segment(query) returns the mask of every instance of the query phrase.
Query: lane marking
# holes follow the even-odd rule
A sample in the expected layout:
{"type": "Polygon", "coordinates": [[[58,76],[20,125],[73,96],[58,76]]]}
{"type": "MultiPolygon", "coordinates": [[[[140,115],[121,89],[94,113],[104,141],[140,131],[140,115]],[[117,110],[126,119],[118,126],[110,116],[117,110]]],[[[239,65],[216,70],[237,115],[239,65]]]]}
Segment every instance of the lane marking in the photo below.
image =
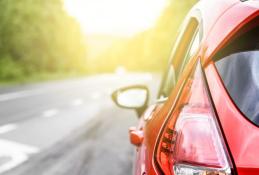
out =
{"type": "Polygon", "coordinates": [[[75,99],[72,103],[73,106],[79,106],[83,104],[83,100],[81,99],[75,99]]]}
{"type": "Polygon", "coordinates": [[[2,173],[12,169],[13,168],[21,164],[27,160],[28,160],[30,154],[34,154],[39,152],[40,151],[38,148],[26,145],[25,145],[11,141],[0,139],[0,173],[2,173]]]}
{"type": "Polygon", "coordinates": [[[0,95],[0,102],[11,100],[15,99],[20,98],[31,96],[45,92],[41,90],[36,90],[32,91],[32,90],[30,91],[24,91],[14,92],[3,94],[0,95]]]}
{"type": "Polygon", "coordinates": [[[2,134],[13,131],[14,130],[18,127],[17,126],[16,124],[5,124],[7,125],[0,126],[0,134],[2,134]]]}
{"type": "Polygon", "coordinates": [[[47,110],[43,112],[43,117],[48,118],[52,117],[58,114],[59,112],[59,110],[55,109],[49,109],[51,110],[47,110]]]}

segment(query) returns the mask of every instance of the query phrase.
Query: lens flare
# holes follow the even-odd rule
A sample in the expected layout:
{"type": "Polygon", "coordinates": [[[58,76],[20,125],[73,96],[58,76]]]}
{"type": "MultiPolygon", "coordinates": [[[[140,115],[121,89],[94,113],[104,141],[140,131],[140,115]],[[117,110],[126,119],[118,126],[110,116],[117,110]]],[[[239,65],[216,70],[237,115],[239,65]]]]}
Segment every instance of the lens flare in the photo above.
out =
{"type": "Polygon", "coordinates": [[[134,35],[134,34],[145,30],[153,26],[156,20],[159,16],[166,5],[167,0],[111,0],[107,1],[99,0],[65,0],[65,8],[71,16],[73,16],[78,20],[86,34],[98,34],[121,35],[134,35]]]}

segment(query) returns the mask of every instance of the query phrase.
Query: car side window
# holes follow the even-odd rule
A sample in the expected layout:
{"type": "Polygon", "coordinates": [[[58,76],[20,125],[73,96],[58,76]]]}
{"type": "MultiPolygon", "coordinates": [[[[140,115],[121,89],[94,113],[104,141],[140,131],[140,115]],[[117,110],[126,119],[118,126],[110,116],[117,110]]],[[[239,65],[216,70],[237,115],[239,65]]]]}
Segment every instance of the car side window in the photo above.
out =
{"type": "Polygon", "coordinates": [[[259,62],[259,38],[254,36],[259,36],[259,26],[253,27],[248,26],[246,31],[238,33],[234,39],[230,42],[215,55],[214,59],[216,68],[221,78],[226,90],[231,98],[233,102],[236,106],[246,118],[259,127],[259,62]]]}
{"type": "Polygon", "coordinates": [[[191,18],[187,24],[180,33],[176,41],[176,43],[173,49],[171,58],[170,59],[169,65],[165,74],[164,75],[160,89],[158,96],[159,99],[163,98],[167,98],[174,87],[180,76],[182,72],[192,56],[196,53],[198,49],[200,44],[200,39],[199,24],[197,20],[193,18],[191,18]]]}
{"type": "Polygon", "coordinates": [[[174,86],[176,82],[174,81],[176,81],[175,76],[176,78],[175,73],[174,66],[171,64],[169,64],[169,67],[167,72],[166,75],[163,85],[162,93],[159,98],[165,98],[169,96],[169,93],[170,91],[174,86]]]}
{"type": "Polygon", "coordinates": [[[198,50],[198,49],[200,45],[200,37],[199,28],[197,28],[191,42],[189,46],[189,48],[186,55],[185,56],[181,64],[180,72],[178,77],[179,79],[180,74],[181,74],[185,67],[188,63],[190,61],[191,57],[193,57],[198,50]]]}

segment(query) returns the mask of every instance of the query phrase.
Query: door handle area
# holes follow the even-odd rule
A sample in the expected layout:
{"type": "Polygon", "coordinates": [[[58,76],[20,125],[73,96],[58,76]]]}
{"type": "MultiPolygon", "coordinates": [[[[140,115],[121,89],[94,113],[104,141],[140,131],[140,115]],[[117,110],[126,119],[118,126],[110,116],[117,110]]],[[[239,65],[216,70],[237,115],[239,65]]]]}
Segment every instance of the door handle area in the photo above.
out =
{"type": "Polygon", "coordinates": [[[131,144],[136,145],[134,146],[139,146],[143,143],[144,137],[143,130],[137,130],[136,127],[130,127],[129,130],[129,135],[131,144]]]}

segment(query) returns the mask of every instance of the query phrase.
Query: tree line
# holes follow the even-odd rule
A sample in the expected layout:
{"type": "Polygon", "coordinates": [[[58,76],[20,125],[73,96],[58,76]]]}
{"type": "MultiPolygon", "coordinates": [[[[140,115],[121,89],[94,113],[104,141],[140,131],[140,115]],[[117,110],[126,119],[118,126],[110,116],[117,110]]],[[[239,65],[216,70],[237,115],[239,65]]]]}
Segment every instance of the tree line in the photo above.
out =
{"type": "Polygon", "coordinates": [[[53,73],[58,72],[85,71],[86,54],[85,39],[81,32],[79,24],[75,20],[67,14],[63,7],[63,0],[1,0],[0,3],[0,80],[7,80],[20,78],[36,74],[47,72],[53,73]]]}
{"type": "Polygon", "coordinates": [[[29,76],[47,73],[52,74],[59,73],[63,74],[70,73],[92,73],[112,71],[119,65],[125,66],[127,69],[137,71],[159,71],[163,70],[170,55],[171,50],[177,34],[177,31],[184,17],[197,0],[171,0],[168,6],[164,11],[153,28],[138,34],[130,39],[123,40],[115,44],[109,49],[94,59],[87,60],[87,42],[85,37],[82,33],[80,26],[75,19],[67,14],[63,7],[63,0],[0,0],[0,81],[22,79],[29,76]]]}
{"type": "MultiPolygon", "coordinates": [[[[105,71],[111,71],[115,69],[117,65],[121,65],[126,67],[127,69],[135,71],[163,71],[167,63],[171,53],[172,48],[178,32],[179,27],[181,24],[184,18],[190,9],[198,0],[170,0],[168,7],[164,11],[157,21],[154,27],[137,35],[129,40],[122,43],[117,43],[99,57],[99,69],[96,70],[105,71]],[[106,64],[109,63],[109,65],[106,64]]],[[[94,62],[93,65],[94,68],[94,62]]]]}

